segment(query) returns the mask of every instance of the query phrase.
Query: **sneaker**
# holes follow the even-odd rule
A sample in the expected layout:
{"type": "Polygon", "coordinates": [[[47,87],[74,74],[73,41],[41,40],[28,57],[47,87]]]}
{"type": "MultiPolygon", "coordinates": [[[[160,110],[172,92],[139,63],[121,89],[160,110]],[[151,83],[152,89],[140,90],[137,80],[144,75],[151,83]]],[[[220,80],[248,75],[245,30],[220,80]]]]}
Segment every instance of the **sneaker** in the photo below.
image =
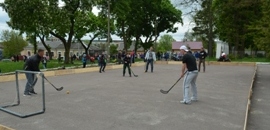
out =
{"type": "Polygon", "coordinates": [[[28,92],[30,93],[28,94],[38,94],[33,90],[28,92]]]}
{"type": "Polygon", "coordinates": [[[147,73],[147,71],[144,72],[147,73]]]}
{"type": "Polygon", "coordinates": [[[191,103],[192,102],[180,101],[181,105],[182,104],[190,105],[191,103]]]}
{"type": "Polygon", "coordinates": [[[24,96],[31,96],[31,94],[29,93],[24,93],[23,97],[24,96]]]}
{"type": "Polygon", "coordinates": [[[132,77],[131,74],[130,77],[132,77]]]}
{"type": "Polygon", "coordinates": [[[197,102],[199,100],[195,99],[191,99],[192,102],[197,102]]]}

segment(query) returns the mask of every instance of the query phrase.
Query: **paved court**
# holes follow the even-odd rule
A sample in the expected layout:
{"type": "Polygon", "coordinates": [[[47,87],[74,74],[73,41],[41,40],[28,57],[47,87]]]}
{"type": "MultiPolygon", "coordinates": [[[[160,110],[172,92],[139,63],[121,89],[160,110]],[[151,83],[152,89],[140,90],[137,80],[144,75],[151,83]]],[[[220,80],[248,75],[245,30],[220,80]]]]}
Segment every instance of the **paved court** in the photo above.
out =
{"type": "MultiPolygon", "coordinates": [[[[248,66],[217,66],[213,65],[207,66],[206,73],[200,73],[197,81],[199,101],[188,105],[178,103],[182,98],[182,79],[172,91],[165,95],[159,92],[160,89],[169,89],[179,77],[181,65],[155,65],[154,73],[144,73],[143,67],[134,67],[133,70],[139,77],[122,77],[122,69],[109,70],[101,74],[97,72],[51,77],[47,78],[57,86],[64,86],[64,90],[59,92],[54,89],[48,84],[46,84],[46,111],[44,114],[22,119],[0,111],[0,123],[9,127],[20,130],[51,130],[55,129],[60,130],[155,130],[242,130],[244,122],[248,93],[254,71],[254,67],[248,66]],[[71,94],[65,94],[68,89],[71,94]]],[[[0,83],[0,103],[4,92],[14,87],[14,82],[0,83]]],[[[29,98],[35,103],[40,97],[40,95],[29,98]]],[[[40,88],[35,89],[40,93],[40,88]]],[[[36,106],[33,103],[29,105],[36,106]]]]}
{"type": "Polygon", "coordinates": [[[253,94],[251,102],[252,103],[251,106],[249,117],[248,124],[247,126],[248,130],[269,130],[270,128],[269,122],[270,120],[270,79],[270,65],[264,64],[266,65],[258,65],[257,79],[256,80],[253,90],[253,94]]]}

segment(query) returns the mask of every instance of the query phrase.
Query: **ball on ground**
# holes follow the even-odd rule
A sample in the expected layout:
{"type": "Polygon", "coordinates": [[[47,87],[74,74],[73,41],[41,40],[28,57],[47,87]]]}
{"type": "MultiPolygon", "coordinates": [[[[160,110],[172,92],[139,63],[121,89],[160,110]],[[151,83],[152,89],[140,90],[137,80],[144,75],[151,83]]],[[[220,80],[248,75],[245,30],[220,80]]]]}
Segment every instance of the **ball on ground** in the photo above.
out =
{"type": "Polygon", "coordinates": [[[69,94],[71,92],[67,91],[66,90],[66,94],[69,94]]]}

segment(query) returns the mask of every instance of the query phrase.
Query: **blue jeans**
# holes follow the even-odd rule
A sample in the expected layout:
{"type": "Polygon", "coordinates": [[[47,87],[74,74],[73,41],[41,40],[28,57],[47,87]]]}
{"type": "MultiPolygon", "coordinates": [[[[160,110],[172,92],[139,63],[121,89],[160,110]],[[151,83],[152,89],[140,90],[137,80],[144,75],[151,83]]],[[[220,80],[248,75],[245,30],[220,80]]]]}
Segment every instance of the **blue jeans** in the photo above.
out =
{"type": "Polygon", "coordinates": [[[151,72],[153,72],[153,59],[148,59],[147,61],[146,68],[145,72],[146,71],[147,73],[149,64],[151,65],[151,72]]]}
{"type": "Polygon", "coordinates": [[[37,78],[35,74],[29,73],[24,74],[26,75],[27,81],[25,88],[24,93],[29,93],[29,92],[34,90],[34,85],[36,84],[37,80],[37,78]]]}

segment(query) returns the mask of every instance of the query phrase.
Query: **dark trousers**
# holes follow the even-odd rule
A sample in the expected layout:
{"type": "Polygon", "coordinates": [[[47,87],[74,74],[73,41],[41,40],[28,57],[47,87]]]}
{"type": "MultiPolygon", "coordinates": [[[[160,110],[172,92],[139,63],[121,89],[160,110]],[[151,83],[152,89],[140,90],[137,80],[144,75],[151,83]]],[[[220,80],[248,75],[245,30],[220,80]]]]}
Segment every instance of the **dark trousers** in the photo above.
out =
{"type": "Polygon", "coordinates": [[[118,64],[121,64],[122,60],[121,58],[118,58],[118,64]]]}
{"type": "Polygon", "coordinates": [[[146,64],[146,68],[145,72],[149,71],[148,70],[149,63],[151,66],[151,72],[153,72],[153,59],[148,59],[146,64]]]}
{"type": "Polygon", "coordinates": [[[99,71],[101,74],[101,71],[104,71],[106,66],[106,63],[100,63],[100,71],[99,71]]]}
{"type": "Polygon", "coordinates": [[[86,62],[83,62],[83,68],[87,67],[86,66],[86,62]]]}
{"type": "Polygon", "coordinates": [[[200,71],[201,63],[203,64],[203,72],[205,72],[205,59],[199,59],[198,70],[199,71],[200,71]]]}
{"type": "Polygon", "coordinates": [[[123,77],[125,75],[126,69],[127,67],[128,69],[129,74],[131,77],[131,73],[130,64],[123,64],[123,77]]]}
{"type": "Polygon", "coordinates": [[[43,63],[43,68],[46,69],[47,67],[47,63],[43,63]]]}

